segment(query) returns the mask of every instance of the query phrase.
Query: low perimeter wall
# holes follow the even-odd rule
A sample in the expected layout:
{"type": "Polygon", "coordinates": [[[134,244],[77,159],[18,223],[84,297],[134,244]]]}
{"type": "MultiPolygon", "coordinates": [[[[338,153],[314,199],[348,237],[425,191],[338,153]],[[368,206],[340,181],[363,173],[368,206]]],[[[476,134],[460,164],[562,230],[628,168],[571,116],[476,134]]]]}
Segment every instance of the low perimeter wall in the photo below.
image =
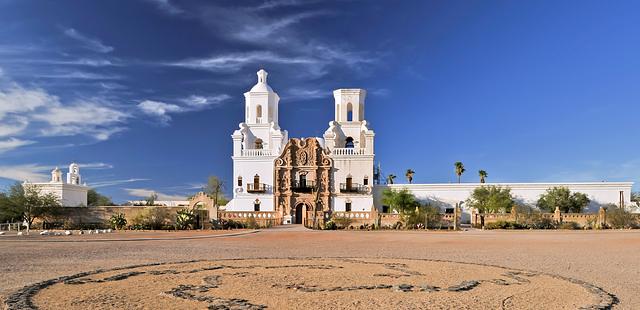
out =
{"type": "MultiPolygon", "coordinates": [[[[174,225],[177,211],[188,208],[184,206],[176,207],[154,206],[98,206],[96,207],[75,207],[63,208],[56,217],[48,219],[44,225],[50,225],[54,224],[58,226],[63,223],[67,225],[82,227],[84,225],[89,225],[100,226],[101,224],[105,227],[109,226],[109,221],[112,215],[123,213],[127,221],[127,225],[131,225],[136,217],[149,208],[160,208],[165,211],[170,225],[174,225]]],[[[210,227],[209,221],[211,217],[211,210],[201,210],[199,217],[204,220],[205,228],[210,227]]]]}

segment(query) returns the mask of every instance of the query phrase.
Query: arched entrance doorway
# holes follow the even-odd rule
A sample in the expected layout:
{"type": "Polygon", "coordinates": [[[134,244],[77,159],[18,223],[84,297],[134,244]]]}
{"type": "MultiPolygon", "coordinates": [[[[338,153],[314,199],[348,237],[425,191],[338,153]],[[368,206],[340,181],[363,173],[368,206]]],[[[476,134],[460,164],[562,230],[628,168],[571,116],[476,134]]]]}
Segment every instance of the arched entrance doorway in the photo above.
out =
{"type": "Polygon", "coordinates": [[[306,219],[306,212],[308,209],[305,203],[300,203],[296,205],[295,210],[295,219],[294,223],[297,224],[304,224],[304,220],[306,219]]]}

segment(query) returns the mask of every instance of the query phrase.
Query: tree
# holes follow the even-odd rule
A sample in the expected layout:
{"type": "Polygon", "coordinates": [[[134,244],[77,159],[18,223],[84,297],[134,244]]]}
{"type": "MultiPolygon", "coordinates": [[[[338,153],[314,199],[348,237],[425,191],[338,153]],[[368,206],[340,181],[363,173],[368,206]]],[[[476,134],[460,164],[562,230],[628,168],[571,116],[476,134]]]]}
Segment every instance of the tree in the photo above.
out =
{"type": "Polygon", "coordinates": [[[114,204],[110,198],[99,193],[94,189],[89,189],[87,193],[87,205],[90,206],[110,206],[114,205],[114,204]]]}
{"type": "Polygon", "coordinates": [[[145,199],[146,203],[146,206],[154,206],[156,201],[158,197],[158,196],[154,191],[149,197],[145,199]]]}
{"type": "Polygon", "coordinates": [[[619,229],[638,228],[638,223],[634,214],[614,204],[609,204],[604,206],[607,210],[606,216],[607,222],[612,228],[619,229]]]}
{"type": "Polygon", "coordinates": [[[458,183],[462,182],[461,181],[461,176],[465,171],[465,170],[464,166],[462,162],[455,162],[454,164],[455,168],[455,172],[458,178],[458,183]]]}
{"type": "Polygon", "coordinates": [[[407,169],[405,176],[406,177],[408,182],[411,184],[413,179],[413,177],[415,173],[416,172],[411,169],[407,169]]]}
{"type": "Polygon", "coordinates": [[[390,189],[385,189],[382,194],[383,195],[382,200],[383,204],[390,206],[392,210],[396,211],[401,214],[405,214],[411,212],[418,204],[413,194],[407,189],[403,189],[398,191],[390,189]]]}
{"type": "Polygon", "coordinates": [[[387,177],[387,184],[394,184],[394,179],[395,181],[396,176],[392,174],[389,174],[387,177]]]}
{"type": "Polygon", "coordinates": [[[224,195],[223,191],[225,187],[224,183],[221,179],[216,176],[208,176],[208,182],[202,190],[213,198],[215,206],[222,205],[227,205],[228,199],[224,195]]]}
{"type": "Polygon", "coordinates": [[[47,216],[54,214],[57,209],[61,207],[58,197],[51,193],[41,194],[37,187],[15,183],[9,190],[9,191],[0,202],[0,213],[12,216],[12,218],[20,219],[27,224],[27,233],[33,225],[34,220],[38,218],[43,219],[47,216]]]}
{"type": "Polygon", "coordinates": [[[479,170],[478,172],[480,179],[480,183],[485,183],[485,180],[488,176],[487,172],[484,170],[479,170]]]}
{"type": "Polygon", "coordinates": [[[513,205],[514,201],[509,188],[508,187],[504,188],[491,185],[493,186],[482,186],[475,189],[470,197],[467,199],[466,204],[471,208],[476,208],[481,218],[481,226],[484,226],[484,214],[490,213],[507,212],[513,205]]]}
{"type": "Polygon", "coordinates": [[[10,207],[10,202],[9,198],[6,193],[2,192],[0,192],[0,223],[9,222],[14,222],[17,218],[21,217],[11,208],[10,207]]]}
{"type": "Polygon", "coordinates": [[[545,193],[540,196],[537,203],[539,209],[549,212],[554,212],[557,206],[561,212],[568,213],[580,213],[590,202],[589,198],[583,193],[576,192],[572,194],[567,187],[552,187],[554,188],[547,189],[545,193]]]}
{"type": "Polygon", "coordinates": [[[632,192],[630,197],[631,201],[635,204],[635,208],[640,208],[640,192],[632,192]]]}

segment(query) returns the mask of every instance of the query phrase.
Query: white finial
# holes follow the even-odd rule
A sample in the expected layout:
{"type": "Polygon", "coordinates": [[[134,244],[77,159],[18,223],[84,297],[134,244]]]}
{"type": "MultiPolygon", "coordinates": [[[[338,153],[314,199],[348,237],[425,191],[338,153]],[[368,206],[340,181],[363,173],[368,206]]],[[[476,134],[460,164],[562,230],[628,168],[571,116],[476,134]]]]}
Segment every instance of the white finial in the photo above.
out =
{"type": "Polygon", "coordinates": [[[267,77],[268,73],[263,69],[261,69],[257,72],[258,78],[258,83],[262,83],[266,84],[267,82],[267,77]]]}

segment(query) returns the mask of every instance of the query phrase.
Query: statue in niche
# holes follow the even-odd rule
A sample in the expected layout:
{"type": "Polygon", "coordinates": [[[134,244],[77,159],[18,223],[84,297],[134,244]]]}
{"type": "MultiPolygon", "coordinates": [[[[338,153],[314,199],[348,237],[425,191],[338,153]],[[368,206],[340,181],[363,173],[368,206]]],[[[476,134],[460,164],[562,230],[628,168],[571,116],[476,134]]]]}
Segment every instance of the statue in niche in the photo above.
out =
{"type": "Polygon", "coordinates": [[[323,191],[327,191],[328,189],[329,182],[328,178],[328,174],[326,170],[322,172],[322,177],[321,175],[322,180],[321,182],[323,189],[323,191]]]}
{"type": "Polygon", "coordinates": [[[299,165],[303,165],[303,166],[307,165],[308,161],[308,155],[306,151],[301,151],[299,154],[299,165]]]}
{"type": "Polygon", "coordinates": [[[287,190],[289,188],[290,180],[289,172],[285,170],[283,173],[281,180],[282,180],[281,187],[283,190],[287,190]]]}

